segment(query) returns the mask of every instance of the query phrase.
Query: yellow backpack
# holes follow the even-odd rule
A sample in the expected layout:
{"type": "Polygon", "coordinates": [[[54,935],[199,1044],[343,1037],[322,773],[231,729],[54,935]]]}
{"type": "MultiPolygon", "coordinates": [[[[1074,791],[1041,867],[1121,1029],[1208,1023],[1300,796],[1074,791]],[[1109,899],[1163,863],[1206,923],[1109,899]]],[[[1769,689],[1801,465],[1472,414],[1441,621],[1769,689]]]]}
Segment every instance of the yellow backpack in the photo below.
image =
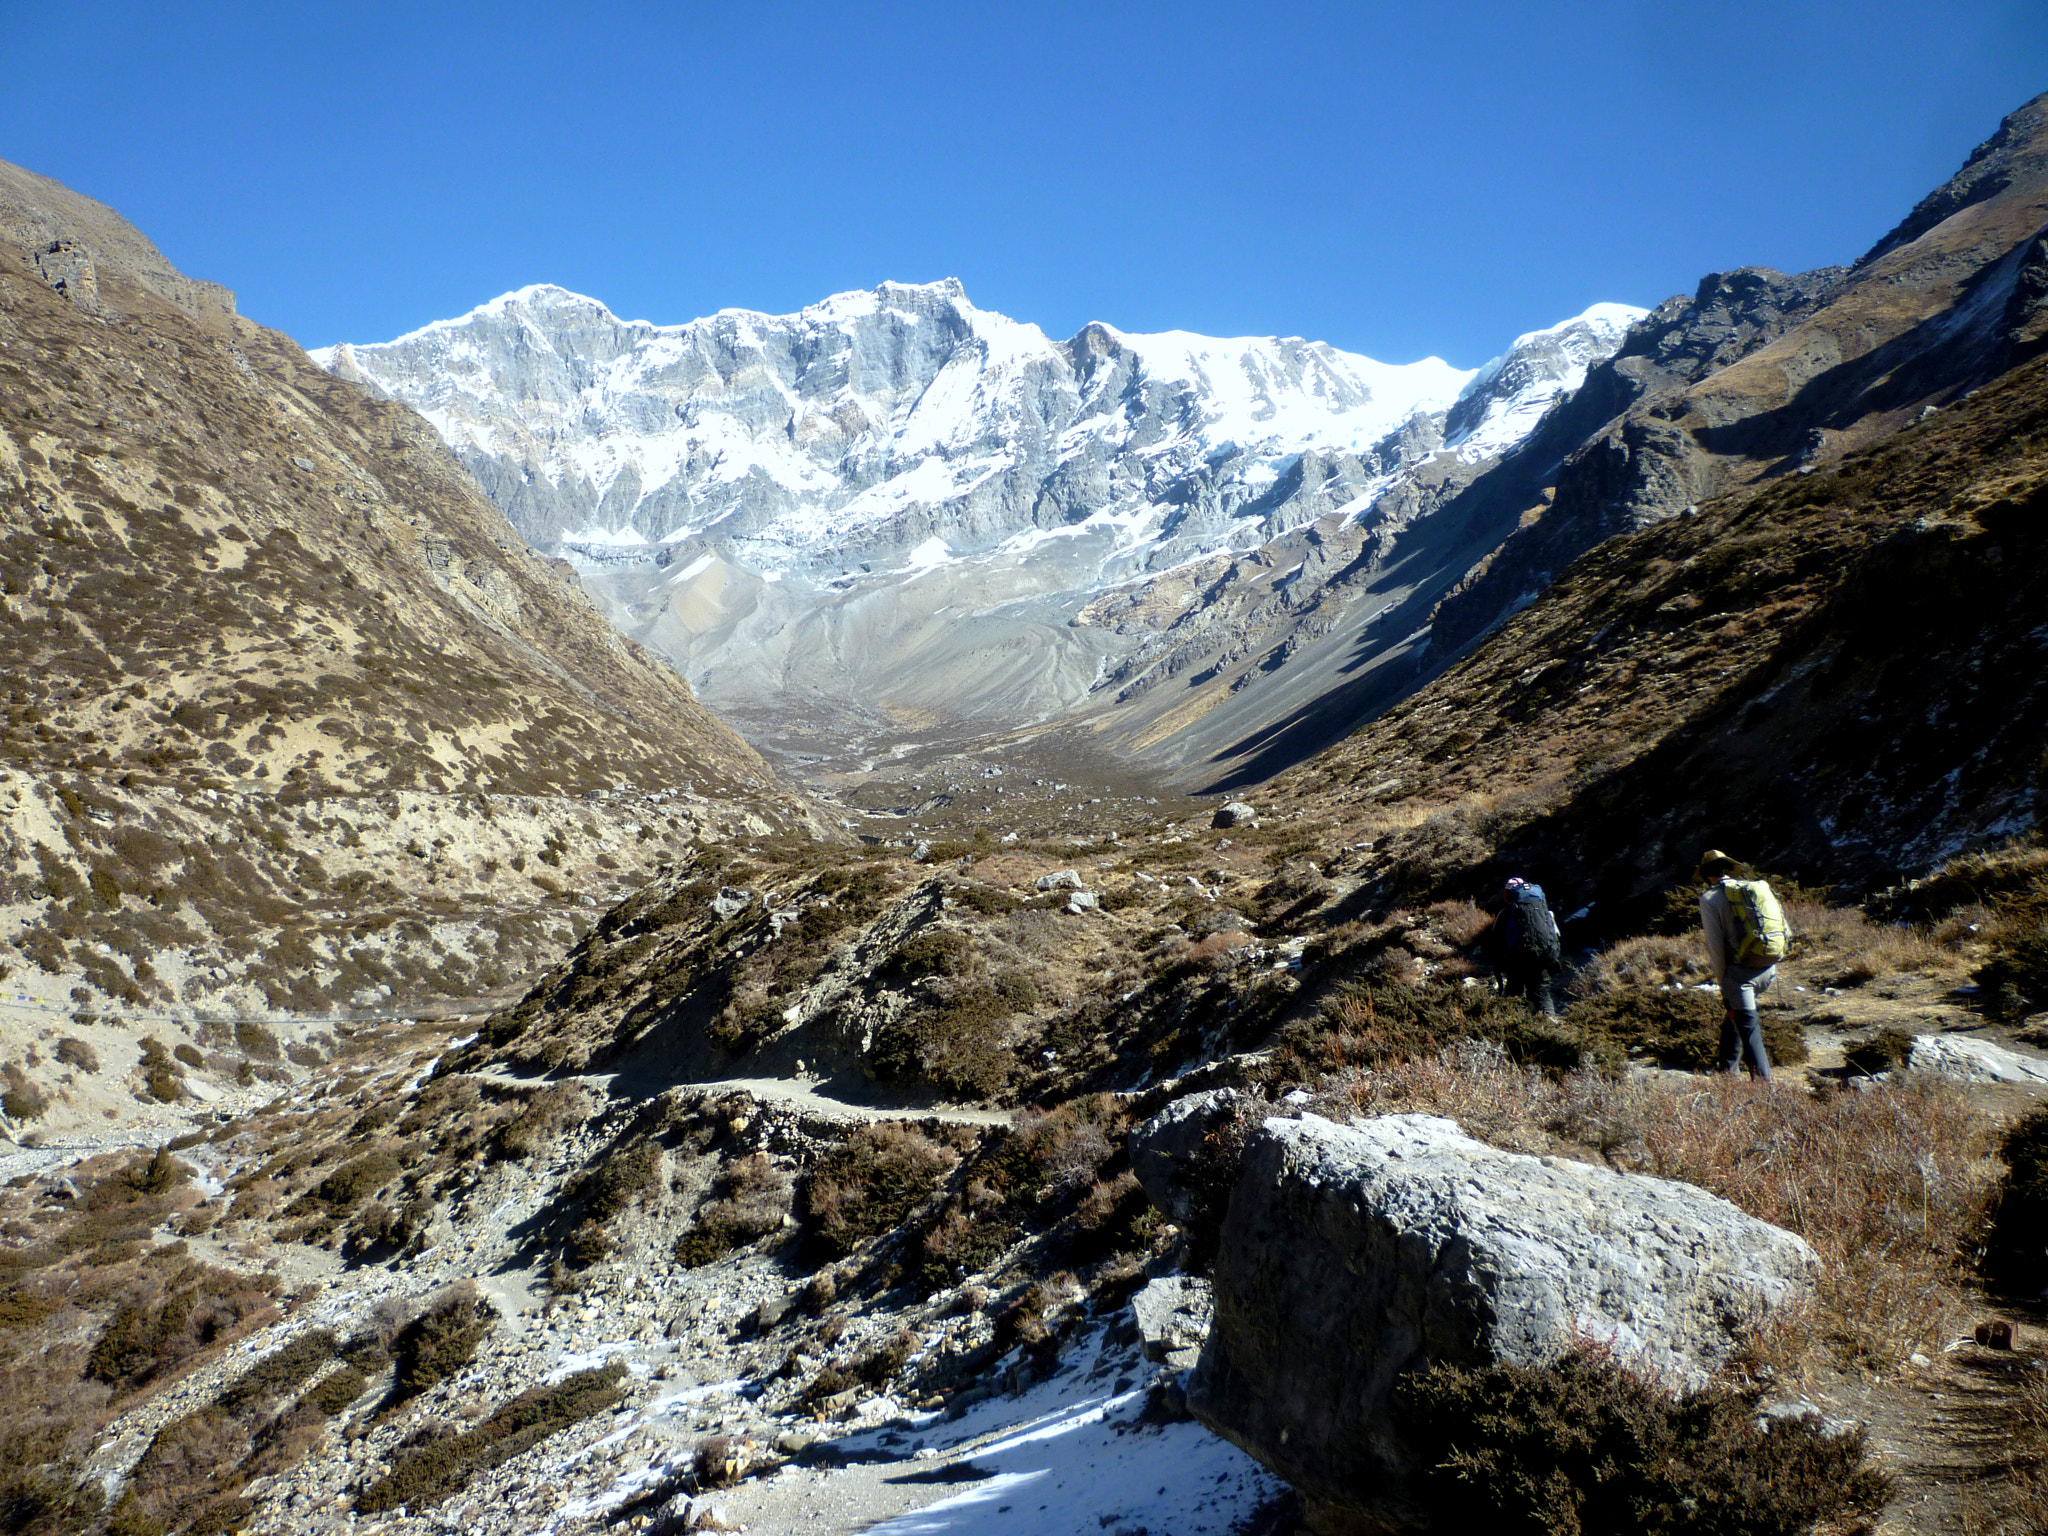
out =
{"type": "Polygon", "coordinates": [[[1732,958],[1734,964],[1745,968],[1762,969],[1783,960],[1788,952],[1791,932],[1778,899],[1767,882],[1760,880],[1728,880],[1722,884],[1741,935],[1732,958]]]}

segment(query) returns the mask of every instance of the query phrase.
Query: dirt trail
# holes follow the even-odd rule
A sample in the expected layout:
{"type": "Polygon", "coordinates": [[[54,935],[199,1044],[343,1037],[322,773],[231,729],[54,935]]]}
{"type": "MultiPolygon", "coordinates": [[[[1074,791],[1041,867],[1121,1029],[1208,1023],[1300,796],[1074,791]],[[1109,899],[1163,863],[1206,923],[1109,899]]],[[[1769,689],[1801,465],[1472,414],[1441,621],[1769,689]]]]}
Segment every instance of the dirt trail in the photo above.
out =
{"type": "Polygon", "coordinates": [[[934,1120],[959,1125],[1000,1126],[1012,1123],[1016,1111],[948,1106],[883,1105],[856,1102],[822,1092],[817,1079],[744,1077],[661,1083],[657,1088],[635,1074],[588,1074],[559,1078],[520,1078],[502,1067],[494,1067],[476,1075],[503,1081],[539,1085],[546,1082],[571,1082],[586,1085],[610,1097],[622,1082],[626,1093],[646,1097],[667,1087],[689,1087],[709,1091],[747,1092],[760,1101],[790,1105],[824,1115],[866,1121],[899,1120],[934,1120]]]}

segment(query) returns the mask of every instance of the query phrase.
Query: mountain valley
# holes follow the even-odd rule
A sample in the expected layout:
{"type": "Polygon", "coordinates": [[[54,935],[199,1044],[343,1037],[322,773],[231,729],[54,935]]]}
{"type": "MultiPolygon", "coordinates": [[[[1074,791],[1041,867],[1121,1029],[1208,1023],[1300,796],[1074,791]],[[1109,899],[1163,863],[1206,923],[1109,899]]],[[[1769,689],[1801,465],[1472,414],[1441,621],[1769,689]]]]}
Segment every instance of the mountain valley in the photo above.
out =
{"type": "Polygon", "coordinates": [[[2048,542],[2048,97],[2040,97],[1854,264],[1795,275],[1742,267],[1646,311],[1612,304],[1518,339],[1483,369],[1383,365],[1315,342],[1084,330],[1066,342],[973,306],[955,281],[841,294],[801,312],[647,325],[559,288],[531,286],[392,342],[301,352],[88,197],[0,163],[0,1130],[0,1531],[35,1536],[508,1536],[701,1531],[1288,1536],[1454,1529],[2040,1533],[2048,1499],[2048,542]],[[1776,1077],[1719,1076],[1723,1011],[1699,931],[1700,852],[1728,847],[1781,895],[1794,937],[1759,1011],[1776,1077]],[[1628,1200],[1690,1212],[1775,1254],[1767,1287],[1710,1242],[1653,1280],[1647,1239],[1570,1304],[1628,1200]],[[1563,930],[1556,1015],[1509,994],[1497,915],[1508,876],[1540,880],[1563,930]],[[1290,1362],[1280,1327],[1329,1320],[1246,1277],[1263,1253],[1333,1274],[1394,1346],[1333,1325],[1328,1359],[1290,1362]],[[1396,1151],[1335,1153],[1298,1187],[1342,1189],[1351,1214],[1291,1215],[1277,1143],[1364,1144],[1396,1151]],[[1405,1381],[1396,1427],[1361,1429],[1304,1387],[1317,1377],[1405,1381]],[[1516,1352],[1526,1316],[1465,1294],[1509,1278],[1573,1345],[1516,1352]],[[1411,1328],[1391,1286],[1417,1265],[1451,1274],[1411,1328]],[[1414,1216],[1438,1159],[1486,1196],[1414,1216]],[[1520,1245],[1507,1266],[1466,1254],[1465,1220],[1520,1245]],[[1390,1190],[1384,1239],[1349,1235],[1370,1187],[1390,1190]]]}

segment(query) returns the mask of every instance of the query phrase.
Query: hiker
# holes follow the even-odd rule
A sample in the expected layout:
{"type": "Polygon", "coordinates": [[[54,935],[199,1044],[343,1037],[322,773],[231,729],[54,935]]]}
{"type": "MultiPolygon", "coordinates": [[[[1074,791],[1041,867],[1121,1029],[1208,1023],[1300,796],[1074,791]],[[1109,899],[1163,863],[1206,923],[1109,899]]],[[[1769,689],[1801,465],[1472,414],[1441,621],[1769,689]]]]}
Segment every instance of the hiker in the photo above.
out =
{"type": "Polygon", "coordinates": [[[1754,1075],[1767,1081],[1773,1076],[1758,1014],[1758,998],[1776,979],[1775,965],[1786,954],[1790,932],[1778,902],[1767,881],[1738,879],[1739,861],[1719,849],[1709,849],[1702,857],[1694,878],[1708,886],[1700,901],[1701,922],[1712,973],[1718,983],[1726,1012],[1719,1049],[1724,1073],[1740,1073],[1745,1054],[1754,1075]]]}
{"type": "Polygon", "coordinates": [[[1522,998],[1548,1018],[1557,1018],[1551,979],[1564,969],[1559,930],[1540,886],[1515,876],[1507,881],[1502,894],[1504,909],[1492,930],[1494,961],[1507,995],[1522,998]]]}

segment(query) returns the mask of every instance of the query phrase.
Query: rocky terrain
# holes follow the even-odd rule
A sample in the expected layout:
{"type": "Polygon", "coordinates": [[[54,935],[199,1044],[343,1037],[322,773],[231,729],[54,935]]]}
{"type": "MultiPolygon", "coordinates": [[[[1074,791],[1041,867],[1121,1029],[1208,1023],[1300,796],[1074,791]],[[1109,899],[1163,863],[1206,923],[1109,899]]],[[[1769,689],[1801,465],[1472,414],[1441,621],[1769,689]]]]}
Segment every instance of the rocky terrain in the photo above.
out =
{"type": "MultiPolygon", "coordinates": [[[[412,415],[245,329],[207,289],[181,308],[117,263],[102,246],[22,247],[0,314],[21,528],[8,552],[20,701],[8,735],[21,978],[82,993],[7,1044],[0,1211],[0,1529],[28,1533],[788,1531],[1285,1534],[1433,1530],[2040,1533],[2048,1484],[2048,852],[2039,843],[2048,358],[1981,353],[1996,375],[1770,476],[1723,463],[1672,516],[1631,517],[1404,683],[1406,698],[1280,775],[1223,800],[1166,793],[1075,721],[960,739],[873,702],[801,799],[502,526],[412,415]],[[1772,1080],[1725,1076],[1691,869],[1706,844],[1732,848],[1775,884],[1796,937],[1762,1009],[1772,1080]],[[1495,988],[1494,909],[1508,873],[1541,879],[1565,928],[1558,1018],[1495,988]],[[450,526],[450,558],[349,522],[359,500],[263,467],[403,438],[381,495],[450,526]],[[149,529],[209,614],[186,623],[136,581],[102,603],[91,581],[149,529]],[[118,394],[111,361],[182,328],[203,393],[118,394]],[[219,433],[234,500],[216,503],[170,452],[219,433]],[[236,415],[230,339],[288,409],[236,415]],[[63,445],[120,429],[155,446],[86,456],[63,445]],[[519,621],[466,591],[516,589],[519,621]]],[[[1856,291],[1856,275],[1727,274],[1628,333],[1614,371],[1694,400],[1856,291]]],[[[1865,265],[1948,252],[2030,186],[2026,111],[1865,265]]],[[[1527,460],[1603,377],[1589,382],[1417,513],[1428,521],[1511,468],[1564,507],[1573,459],[1527,460]]]]}
{"type": "Polygon", "coordinates": [[[808,826],[809,809],[663,665],[610,631],[566,570],[526,551],[414,415],[317,370],[288,339],[238,318],[226,290],[185,279],[112,211],[18,168],[0,169],[0,797],[0,1039],[27,1055],[69,1028],[104,1060],[107,1079],[30,1072],[60,1121],[123,1105],[149,1074],[134,1028],[204,1059],[165,1068],[197,1090],[296,1065],[233,1045],[238,1017],[307,1052],[355,1012],[396,1013],[516,989],[586,928],[595,903],[704,840],[808,826]]]}

